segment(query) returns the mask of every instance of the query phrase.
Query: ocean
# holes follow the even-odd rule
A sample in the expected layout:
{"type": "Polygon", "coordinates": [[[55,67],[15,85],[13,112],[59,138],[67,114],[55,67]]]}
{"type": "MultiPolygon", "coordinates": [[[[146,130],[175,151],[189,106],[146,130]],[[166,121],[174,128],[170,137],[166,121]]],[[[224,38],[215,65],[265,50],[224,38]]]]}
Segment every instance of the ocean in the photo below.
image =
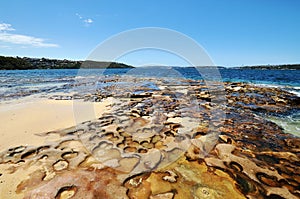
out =
{"type": "MultiPolygon", "coordinates": [[[[175,72],[171,73],[167,70],[149,69],[144,70],[140,69],[137,70],[133,69],[62,69],[36,70],[6,70],[0,71],[0,99],[1,101],[17,97],[19,97],[41,93],[58,92],[64,92],[70,89],[71,84],[75,82],[79,78],[89,78],[104,75],[108,76],[113,75],[137,75],[149,77],[149,76],[158,77],[174,77],[190,79],[203,79],[200,73],[194,68],[173,67],[175,72]]],[[[245,82],[262,86],[277,87],[300,96],[300,70],[266,70],[244,69],[218,69],[219,74],[216,74],[217,78],[225,82],[245,82]]]]}

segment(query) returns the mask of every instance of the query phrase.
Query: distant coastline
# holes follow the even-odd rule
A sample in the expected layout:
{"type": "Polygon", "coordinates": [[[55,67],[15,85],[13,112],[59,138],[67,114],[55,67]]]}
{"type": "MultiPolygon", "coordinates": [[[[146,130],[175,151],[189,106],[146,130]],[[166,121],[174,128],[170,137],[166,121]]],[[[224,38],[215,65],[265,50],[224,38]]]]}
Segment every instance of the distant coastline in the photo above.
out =
{"type": "MultiPolygon", "coordinates": [[[[76,61],[64,59],[62,60],[58,59],[38,58],[20,57],[16,57],[0,56],[0,70],[19,70],[42,69],[71,69],[88,68],[92,69],[119,68],[134,68],[134,66],[129,65],[122,63],[115,62],[99,61],[93,61],[89,60],[81,61],[76,61]]],[[[217,68],[220,69],[245,69],[268,70],[300,70],[300,64],[281,64],[279,65],[265,65],[245,66],[231,67],[217,66],[217,68]]],[[[215,68],[216,66],[205,66],[201,66],[201,68],[215,68]]],[[[179,65],[175,67],[180,67],[179,65]]],[[[192,66],[187,66],[190,67],[192,66]]]]}
{"type": "Polygon", "coordinates": [[[56,59],[40,58],[18,57],[12,57],[0,56],[0,70],[20,70],[41,69],[69,69],[90,68],[135,68],[132,66],[121,63],[114,62],[96,61],[74,61],[65,59],[63,60],[56,59]]]}
{"type": "Polygon", "coordinates": [[[233,67],[230,69],[260,69],[264,70],[268,69],[272,70],[270,69],[276,70],[274,69],[279,70],[300,70],[300,64],[282,64],[280,65],[263,65],[249,66],[233,67]]]}

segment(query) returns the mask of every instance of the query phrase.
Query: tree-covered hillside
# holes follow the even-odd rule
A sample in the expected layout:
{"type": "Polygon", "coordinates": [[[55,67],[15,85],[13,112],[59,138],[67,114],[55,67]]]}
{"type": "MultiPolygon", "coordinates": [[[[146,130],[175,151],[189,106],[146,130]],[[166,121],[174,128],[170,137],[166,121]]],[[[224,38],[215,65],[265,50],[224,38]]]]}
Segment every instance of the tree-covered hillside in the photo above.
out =
{"type": "Polygon", "coordinates": [[[68,69],[89,68],[131,68],[133,67],[122,63],[110,62],[87,61],[74,61],[63,59],[65,60],[51,59],[42,58],[14,57],[10,57],[0,56],[0,70],[18,70],[39,69],[68,69]]]}

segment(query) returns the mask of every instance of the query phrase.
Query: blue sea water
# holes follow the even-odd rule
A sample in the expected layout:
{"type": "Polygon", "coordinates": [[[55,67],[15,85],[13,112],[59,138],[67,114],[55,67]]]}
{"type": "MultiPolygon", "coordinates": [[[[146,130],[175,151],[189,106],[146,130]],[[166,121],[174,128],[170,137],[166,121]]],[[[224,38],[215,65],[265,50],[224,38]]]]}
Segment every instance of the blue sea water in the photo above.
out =
{"type": "Polygon", "coordinates": [[[243,69],[218,69],[220,70],[206,69],[205,71],[192,68],[175,67],[167,69],[155,68],[118,69],[67,69],[35,70],[4,70],[0,71],[0,100],[30,95],[38,93],[64,92],[68,89],[70,89],[70,85],[75,82],[77,78],[84,78],[95,77],[103,75],[109,76],[112,75],[127,75],[151,77],[169,77],[193,79],[202,79],[203,77],[207,78],[216,78],[217,80],[233,82],[245,82],[267,86],[280,87],[295,94],[300,95],[300,70],[265,70],[243,69]]]}

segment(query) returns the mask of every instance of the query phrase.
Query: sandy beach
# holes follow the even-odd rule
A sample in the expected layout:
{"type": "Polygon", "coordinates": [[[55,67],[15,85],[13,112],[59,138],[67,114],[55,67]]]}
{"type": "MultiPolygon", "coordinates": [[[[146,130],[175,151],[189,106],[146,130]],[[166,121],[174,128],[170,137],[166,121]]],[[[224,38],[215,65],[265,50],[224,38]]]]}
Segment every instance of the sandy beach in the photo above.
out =
{"type": "Polygon", "coordinates": [[[79,123],[97,118],[106,110],[110,102],[109,98],[100,103],[86,102],[77,102],[74,104],[72,100],[56,100],[36,98],[29,97],[21,100],[14,100],[10,102],[4,102],[0,104],[0,116],[1,120],[0,127],[0,151],[13,147],[16,147],[21,145],[32,146],[40,146],[45,140],[45,138],[37,135],[38,134],[56,130],[63,129],[74,126],[79,123]],[[76,106],[76,111],[81,113],[79,114],[75,114],[74,110],[74,106],[76,106]]]}

